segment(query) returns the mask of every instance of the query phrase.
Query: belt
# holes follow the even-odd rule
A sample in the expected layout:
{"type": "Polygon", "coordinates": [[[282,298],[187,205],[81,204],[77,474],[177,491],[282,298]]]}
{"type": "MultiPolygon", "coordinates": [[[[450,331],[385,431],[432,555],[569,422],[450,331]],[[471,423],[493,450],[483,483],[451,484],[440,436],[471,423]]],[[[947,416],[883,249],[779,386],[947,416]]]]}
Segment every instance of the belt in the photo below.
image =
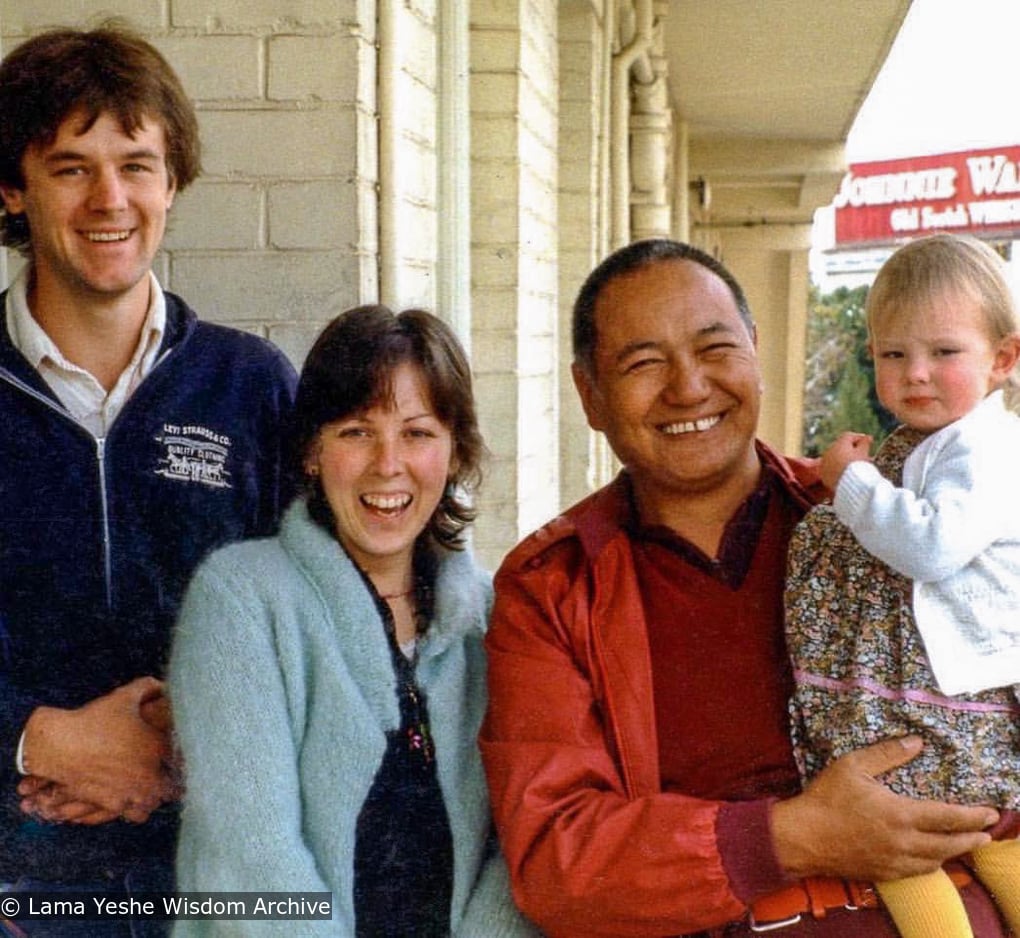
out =
{"type": "MultiPolygon", "coordinates": [[[[753,933],[764,933],[794,925],[808,914],[815,918],[824,918],[829,911],[839,909],[853,911],[879,907],[879,899],[872,884],[829,877],[809,877],[780,891],[767,895],[751,905],[748,917],[748,926],[753,933]]],[[[947,870],[957,889],[966,885],[973,879],[966,870],[955,866],[947,870]]]]}
{"type": "Polygon", "coordinates": [[[824,917],[829,911],[837,909],[856,910],[862,908],[874,908],[878,906],[878,897],[870,884],[827,877],[809,877],[782,890],[764,897],[751,905],[748,922],[751,931],[758,933],[771,931],[795,924],[807,913],[818,919],[824,917]]]}

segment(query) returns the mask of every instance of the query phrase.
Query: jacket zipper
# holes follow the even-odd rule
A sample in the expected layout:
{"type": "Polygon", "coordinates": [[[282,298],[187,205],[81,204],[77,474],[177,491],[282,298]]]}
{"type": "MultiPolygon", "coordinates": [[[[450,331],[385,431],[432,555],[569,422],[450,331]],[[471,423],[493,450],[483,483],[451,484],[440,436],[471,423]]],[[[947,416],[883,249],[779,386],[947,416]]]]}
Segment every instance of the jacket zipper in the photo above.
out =
{"type": "Polygon", "coordinates": [[[0,368],[0,378],[45,405],[95,442],[96,447],[95,451],[99,474],[99,492],[101,509],[102,541],[105,595],[107,608],[112,610],[113,604],[111,542],[105,467],[105,450],[106,438],[96,438],[72,417],[65,409],[18,378],[5,369],[0,368]]]}
{"type": "MultiPolygon", "coordinates": [[[[102,517],[102,528],[105,595],[108,610],[113,608],[112,555],[105,459],[106,438],[96,438],[62,407],[24,382],[5,367],[0,366],[0,380],[4,380],[45,405],[95,441],[97,463],[99,471],[99,489],[102,517]]],[[[181,336],[158,354],[143,382],[148,382],[156,371],[186,342],[190,334],[186,327],[181,336]]],[[[124,404],[114,423],[120,420],[125,410],[130,406],[135,395],[133,393],[124,404]]],[[[167,329],[170,325],[168,318],[167,329]]]]}
{"type": "Polygon", "coordinates": [[[99,486],[101,506],[103,555],[105,590],[107,609],[113,610],[112,569],[111,544],[105,464],[105,450],[106,438],[95,438],[96,446],[96,456],[99,474],[99,486]]]}

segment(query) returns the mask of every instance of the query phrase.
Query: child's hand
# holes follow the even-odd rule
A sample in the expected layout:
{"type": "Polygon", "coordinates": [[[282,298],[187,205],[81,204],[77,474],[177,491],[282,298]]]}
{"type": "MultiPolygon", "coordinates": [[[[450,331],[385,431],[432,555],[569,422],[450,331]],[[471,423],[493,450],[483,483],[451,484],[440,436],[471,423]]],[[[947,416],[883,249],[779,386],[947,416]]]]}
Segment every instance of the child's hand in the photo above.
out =
{"type": "Polygon", "coordinates": [[[843,432],[822,455],[819,469],[823,483],[834,492],[846,467],[852,462],[869,459],[869,453],[872,437],[866,434],[843,432]]]}

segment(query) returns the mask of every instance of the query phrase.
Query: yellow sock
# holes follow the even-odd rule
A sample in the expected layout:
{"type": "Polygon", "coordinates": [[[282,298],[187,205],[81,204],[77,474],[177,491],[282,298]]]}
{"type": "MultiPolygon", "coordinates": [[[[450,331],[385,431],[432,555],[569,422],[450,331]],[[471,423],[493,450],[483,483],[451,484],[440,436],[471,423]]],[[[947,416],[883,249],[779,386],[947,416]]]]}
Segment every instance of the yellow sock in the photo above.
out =
{"type": "Polygon", "coordinates": [[[875,884],[877,889],[902,938],[974,938],[964,906],[957,889],[944,871],[939,870],[932,873],[875,884]]]}
{"type": "Polygon", "coordinates": [[[1020,839],[993,842],[974,851],[972,855],[975,869],[981,882],[986,886],[1013,932],[1020,934],[1020,839]]]}

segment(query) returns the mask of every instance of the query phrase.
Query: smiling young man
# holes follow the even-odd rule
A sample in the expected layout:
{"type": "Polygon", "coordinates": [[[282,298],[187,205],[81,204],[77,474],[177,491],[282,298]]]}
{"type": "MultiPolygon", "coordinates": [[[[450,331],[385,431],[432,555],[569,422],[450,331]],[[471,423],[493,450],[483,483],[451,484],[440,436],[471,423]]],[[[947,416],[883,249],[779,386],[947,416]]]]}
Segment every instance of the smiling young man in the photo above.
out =
{"type": "MultiPolygon", "coordinates": [[[[786,548],[792,529],[820,492],[813,463],[784,459],[755,437],[762,389],[754,326],[740,285],[714,258],[686,244],[653,239],[623,247],[597,267],[583,286],[574,308],[575,381],[590,425],[604,432],[624,468],[618,478],[527,539],[510,554],[497,574],[495,606],[486,644],[489,660],[489,708],[480,741],[515,896],[523,912],[552,938],[687,935],[735,936],[773,929],[777,935],[858,938],[896,935],[865,882],[927,870],[986,841],[995,810],[916,801],[891,794],[874,777],[917,754],[918,740],[890,740],[841,758],[802,793],[791,749],[787,707],[793,683],[784,640],[782,595],[786,548]]],[[[963,888],[979,938],[1005,934],[987,896],[972,882],[963,888]]]]}
{"type": "MultiPolygon", "coordinates": [[[[174,616],[187,578],[203,555],[223,542],[272,532],[281,509],[281,427],[293,400],[295,372],[279,351],[257,337],[199,322],[183,300],[163,290],[151,270],[175,196],[200,173],[197,117],[174,72],[154,48],[130,32],[110,26],[90,31],[55,29],[20,44],[0,65],[0,239],[29,260],[1,298],[0,343],[0,796],[0,882],[34,889],[169,887],[176,822],[171,723],[161,681],[174,616]]],[[[122,934],[127,925],[112,923],[109,934],[122,934]]],[[[108,934],[93,921],[88,934],[108,934]]]]}

